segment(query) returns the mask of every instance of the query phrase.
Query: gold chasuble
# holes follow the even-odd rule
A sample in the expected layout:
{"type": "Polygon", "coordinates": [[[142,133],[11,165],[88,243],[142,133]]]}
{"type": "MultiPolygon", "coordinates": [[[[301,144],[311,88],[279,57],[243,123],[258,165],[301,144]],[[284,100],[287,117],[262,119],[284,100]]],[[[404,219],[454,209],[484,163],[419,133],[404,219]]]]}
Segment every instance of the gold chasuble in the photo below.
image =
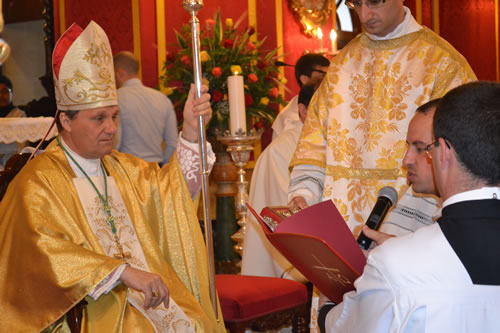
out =
{"type": "MultiPolygon", "coordinates": [[[[28,163],[13,181],[0,205],[0,310],[0,330],[7,332],[38,332],[53,324],[82,299],[88,301],[83,314],[82,332],[155,332],[153,326],[140,312],[127,301],[129,290],[121,283],[106,294],[102,294],[96,301],[87,296],[97,285],[125,261],[107,256],[87,221],[80,199],[73,184],[74,174],[60,146],[54,140],[46,151],[28,163]]],[[[154,162],[150,164],[133,156],[114,151],[101,159],[106,173],[113,177],[134,227],[148,265],[151,272],[160,275],[169,289],[170,296],[193,323],[197,332],[225,332],[223,321],[217,323],[210,300],[206,249],[193,204],[175,155],[169,164],[160,169],[154,162]]],[[[63,321],[54,328],[61,333],[69,330],[63,321]]]]}
{"type": "Polygon", "coordinates": [[[401,164],[406,150],[405,138],[409,122],[417,107],[432,99],[438,98],[454,87],[477,79],[466,60],[448,43],[425,27],[420,30],[396,38],[385,40],[372,40],[364,33],[360,34],[333,59],[327,74],[311,102],[296,152],[290,166],[313,165],[324,169],[325,175],[321,200],[332,199],[355,234],[359,231],[375,202],[378,189],[388,185],[393,186],[400,192],[406,188],[406,176],[401,164]]]}

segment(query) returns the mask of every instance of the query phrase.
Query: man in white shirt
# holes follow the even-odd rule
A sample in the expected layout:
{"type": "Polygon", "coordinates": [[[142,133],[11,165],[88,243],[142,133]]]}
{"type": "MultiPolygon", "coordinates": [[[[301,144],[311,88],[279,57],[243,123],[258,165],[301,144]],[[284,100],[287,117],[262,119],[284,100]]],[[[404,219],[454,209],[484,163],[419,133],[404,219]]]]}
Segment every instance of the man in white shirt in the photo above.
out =
{"type": "MultiPolygon", "coordinates": [[[[442,217],[432,226],[422,228],[410,235],[390,239],[370,252],[363,274],[355,283],[356,290],[345,294],[343,302],[327,312],[325,326],[326,332],[424,332],[428,333],[459,332],[497,332],[500,315],[500,269],[497,264],[500,250],[497,244],[500,231],[500,97],[500,83],[477,82],[463,85],[450,91],[440,101],[434,116],[433,127],[434,141],[424,148],[432,162],[436,185],[443,201],[442,217]]],[[[322,308],[328,310],[332,305],[322,308]]]]}
{"type": "Polygon", "coordinates": [[[161,166],[169,161],[176,148],[178,132],[175,110],[169,98],[159,91],[145,86],[138,77],[139,69],[139,62],[131,52],[124,51],[116,54],[113,59],[118,91],[118,99],[120,115],[119,151],[131,154],[150,162],[158,162],[161,166]]]}

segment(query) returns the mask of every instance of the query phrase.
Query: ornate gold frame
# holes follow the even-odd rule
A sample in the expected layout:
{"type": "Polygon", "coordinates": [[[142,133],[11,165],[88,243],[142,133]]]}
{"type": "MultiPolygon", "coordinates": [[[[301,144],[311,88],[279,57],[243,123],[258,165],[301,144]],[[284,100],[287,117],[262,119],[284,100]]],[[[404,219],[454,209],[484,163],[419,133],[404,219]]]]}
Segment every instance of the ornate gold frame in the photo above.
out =
{"type": "Polygon", "coordinates": [[[332,14],[333,2],[335,0],[323,0],[323,4],[320,9],[316,8],[307,8],[304,3],[312,0],[288,0],[289,7],[296,18],[300,23],[303,31],[307,36],[312,37],[316,36],[316,32],[318,27],[322,27],[327,21],[332,14]]]}

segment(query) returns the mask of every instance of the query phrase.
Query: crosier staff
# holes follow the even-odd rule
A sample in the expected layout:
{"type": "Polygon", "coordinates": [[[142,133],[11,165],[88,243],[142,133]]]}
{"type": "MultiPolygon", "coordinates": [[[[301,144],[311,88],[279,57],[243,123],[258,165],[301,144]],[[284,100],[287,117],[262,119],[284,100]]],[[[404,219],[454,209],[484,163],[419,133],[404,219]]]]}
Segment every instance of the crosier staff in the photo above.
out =
{"type": "MultiPolygon", "coordinates": [[[[200,155],[202,164],[201,172],[202,178],[202,193],[204,212],[205,240],[208,254],[210,287],[211,299],[216,319],[219,320],[218,315],[216,293],[215,282],[214,261],[213,242],[212,229],[209,212],[208,187],[208,180],[207,149],[204,118],[200,115],[199,120],[199,133],[200,137],[199,142],[200,155]]],[[[202,82],[200,52],[199,21],[196,15],[203,6],[203,0],[183,0],[183,8],[189,12],[191,16],[190,23],[191,27],[193,58],[194,81],[196,89],[197,98],[201,97],[201,88],[202,82]]]]}

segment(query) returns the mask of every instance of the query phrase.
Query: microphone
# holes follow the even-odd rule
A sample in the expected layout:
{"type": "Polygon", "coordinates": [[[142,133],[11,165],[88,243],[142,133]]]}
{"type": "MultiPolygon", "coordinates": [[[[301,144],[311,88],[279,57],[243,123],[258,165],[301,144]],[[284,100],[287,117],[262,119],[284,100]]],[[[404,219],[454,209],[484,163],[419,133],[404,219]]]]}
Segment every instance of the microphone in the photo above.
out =
{"type": "MultiPolygon", "coordinates": [[[[377,196],[378,196],[377,201],[368,218],[365,224],[370,228],[377,231],[380,227],[387,213],[392,205],[398,201],[398,195],[396,191],[393,187],[387,186],[379,189],[377,196]]],[[[362,231],[357,240],[357,241],[361,248],[367,250],[370,246],[372,241],[373,240],[365,236],[362,231]]]]}

